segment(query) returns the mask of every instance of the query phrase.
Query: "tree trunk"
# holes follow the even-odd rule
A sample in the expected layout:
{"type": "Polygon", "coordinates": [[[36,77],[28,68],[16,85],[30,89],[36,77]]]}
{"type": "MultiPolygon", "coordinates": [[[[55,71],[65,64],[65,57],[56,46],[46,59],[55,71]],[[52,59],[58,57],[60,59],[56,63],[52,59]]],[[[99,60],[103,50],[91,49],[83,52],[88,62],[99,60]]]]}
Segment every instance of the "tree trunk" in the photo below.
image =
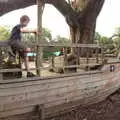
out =
{"type": "MultiPolygon", "coordinates": [[[[77,6],[74,5],[74,7],[76,7],[78,12],[82,12],[81,11],[85,14],[83,14],[83,16],[78,19],[78,24],[77,26],[74,24],[71,25],[70,20],[67,20],[67,22],[70,28],[71,37],[72,43],[87,44],[93,44],[94,40],[95,29],[96,25],[96,20],[99,13],[101,9],[104,2],[104,1],[101,0],[97,1],[97,0],[93,3],[89,3],[88,1],[91,1],[89,0],[86,2],[85,0],[75,0],[77,6]],[[87,6],[88,5],[87,11],[86,9],[84,13],[84,7],[85,8],[87,6]]],[[[88,50],[89,52],[89,56],[91,56],[91,52],[90,48],[89,50],[85,48],[76,48],[78,49],[74,49],[71,51],[78,55],[83,56],[87,56],[88,54],[88,50]]]]}

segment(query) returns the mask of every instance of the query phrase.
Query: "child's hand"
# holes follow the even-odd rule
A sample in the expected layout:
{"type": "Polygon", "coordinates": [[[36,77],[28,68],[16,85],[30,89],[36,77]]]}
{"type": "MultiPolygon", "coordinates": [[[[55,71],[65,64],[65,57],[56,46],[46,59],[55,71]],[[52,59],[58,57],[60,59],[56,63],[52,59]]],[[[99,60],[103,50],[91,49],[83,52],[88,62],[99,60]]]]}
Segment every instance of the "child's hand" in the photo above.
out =
{"type": "Polygon", "coordinates": [[[37,30],[35,30],[34,33],[38,35],[40,35],[40,32],[37,30]]]}

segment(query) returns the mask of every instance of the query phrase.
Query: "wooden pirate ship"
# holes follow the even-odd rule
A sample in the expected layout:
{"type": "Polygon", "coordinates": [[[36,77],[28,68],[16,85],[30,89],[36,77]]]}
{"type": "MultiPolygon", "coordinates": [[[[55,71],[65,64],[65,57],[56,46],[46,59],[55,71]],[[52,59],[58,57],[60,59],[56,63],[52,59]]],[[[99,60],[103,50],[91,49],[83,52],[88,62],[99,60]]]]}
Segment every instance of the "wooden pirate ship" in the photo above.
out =
{"type": "MultiPolygon", "coordinates": [[[[101,48],[97,45],[92,44],[75,44],[63,45],[55,44],[57,45],[51,44],[38,44],[37,42],[36,46],[37,50],[37,54],[36,71],[38,75],[41,75],[43,69],[48,69],[48,70],[52,68],[54,72],[51,72],[51,74],[57,73],[53,76],[46,77],[42,76],[39,76],[27,78],[15,78],[4,80],[3,77],[3,73],[16,72],[21,72],[25,70],[20,67],[10,69],[2,68],[1,58],[0,61],[0,69],[1,67],[0,74],[0,120],[36,120],[38,119],[43,120],[52,116],[58,115],[73,109],[77,106],[81,105],[82,106],[87,106],[87,105],[99,102],[103,100],[118,89],[120,88],[120,64],[117,59],[110,61],[105,61],[102,53],[101,59],[97,53],[95,57],[89,58],[89,54],[86,58],[81,58],[75,59],[75,65],[74,62],[69,64],[68,61],[66,61],[69,56],[65,51],[63,56],[55,57],[52,61],[50,67],[45,67],[41,66],[42,62],[42,55],[42,48],[48,46],[54,46],[66,48],[66,47],[79,48],[96,48],[94,49],[101,48]],[[64,74],[60,74],[55,71],[62,68],[64,74]],[[55,62],[59,60],[59,63],[55,62]],[[93,70],[90,68],[96,68],[93,70]],[[75,70],[74,72],[71,70],[75,70]]],[[[39,23],[39,30],[41,27],[39,23]]],[[[39,37],[38,35],[38,39],[40,39],[39,37]]],[[[40,5],[37,6],[40,7],[40,5]]]]}
{"type": "MultiPolygon", "coordinates": [[[[47,118],[51,116],[57,115],[68,110],[72,109],[77,106],[81,105],[85,106],[91,104],[104,100],[104,99],[115,91],[120,87],[120,64],[118,61],[110,62],[109,61],[103,64],[100,60],[101,67],[94,70],[89,69],[89,70],[83,72],[79,72],[80,66],[84,64],[83,63],[76,65],[77,71],[78,72],[70,73],[69,72],[50,77],[37,77],[25,78],[2,80],[2,74],[1,74],[0,87],[0,120],[18,120],[20,119],[25,120],[30,118],[41,117],[41,119],[47,118]]],[[[79,44],[80,45],[76,47],[95,47],[92,45],[83,45],[79,44]]],[[[12,69],[1,69],[1,73],[7,71],[12,69]]],[[[71,68],[76,66],[68,65],[70,66],[64,66],[64,68],[71,68]]],[[[85,64],[89,67],[89,62],[85,64]]],[[[75,44],[71,46],[75,47],[75,44]]],[[[42,46],[46,46],[44,45],[39,45],[42,46]]],[[[48,46],[52,46],[54,45],[50,45],[48,46]]],[[[13,71],[15,71],[15,69],[14,68],[13,71]]],[[[17,71],[19,71],[18,68],[17,71]]]]}

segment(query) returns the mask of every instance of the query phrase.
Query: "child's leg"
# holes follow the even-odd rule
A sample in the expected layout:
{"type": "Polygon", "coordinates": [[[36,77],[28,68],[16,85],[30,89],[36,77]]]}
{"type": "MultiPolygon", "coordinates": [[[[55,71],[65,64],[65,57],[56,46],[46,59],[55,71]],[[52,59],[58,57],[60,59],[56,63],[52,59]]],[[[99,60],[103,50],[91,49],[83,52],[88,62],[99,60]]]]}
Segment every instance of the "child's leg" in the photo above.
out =
{"type": "Polygon", "coordinates": [[[12,56],[16,56],[16,54],[15,54],[10,46],[8,46],[8,53],[12,55],[12,56]]]}
{"type": "Polygon", "coordinates": [[[15,40],[13,45],[15,46],[16,50],[19,54],[20,56],[23,60],[25,67],[26,71],[28,72],[29,71],[28,58],[26,54],[26,49],[27,47],[23,42],[19,41],[16,40],[16,42],[15,40]]]}
{"type": "Polygon", "coordinates": [[[9,61],[10,62],[16,62],[16,54],[15,50],[13,50],[9,45],[8,50],[9,59],[8,57],[9,61]]]}
{"type": "Polygon", "coordinates": [[[29,57],[25,56],[24,61],[25,68],[28,73],[29,71],[29,64],[28,66],[29,63],[28,58],[29,57]]]}

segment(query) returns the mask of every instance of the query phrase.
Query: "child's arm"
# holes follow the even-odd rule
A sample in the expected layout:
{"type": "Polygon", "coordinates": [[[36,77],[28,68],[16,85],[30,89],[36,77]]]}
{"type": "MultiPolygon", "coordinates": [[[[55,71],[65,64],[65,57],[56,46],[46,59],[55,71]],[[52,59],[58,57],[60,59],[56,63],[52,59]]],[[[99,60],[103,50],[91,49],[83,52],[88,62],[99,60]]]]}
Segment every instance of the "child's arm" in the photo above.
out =
{"type": "Polygon", "coordinates": [[[34,33],[38,34],[38,31],[36,30],[31,30],[21,29],[21,32],[24,33],[34,33]]]}

